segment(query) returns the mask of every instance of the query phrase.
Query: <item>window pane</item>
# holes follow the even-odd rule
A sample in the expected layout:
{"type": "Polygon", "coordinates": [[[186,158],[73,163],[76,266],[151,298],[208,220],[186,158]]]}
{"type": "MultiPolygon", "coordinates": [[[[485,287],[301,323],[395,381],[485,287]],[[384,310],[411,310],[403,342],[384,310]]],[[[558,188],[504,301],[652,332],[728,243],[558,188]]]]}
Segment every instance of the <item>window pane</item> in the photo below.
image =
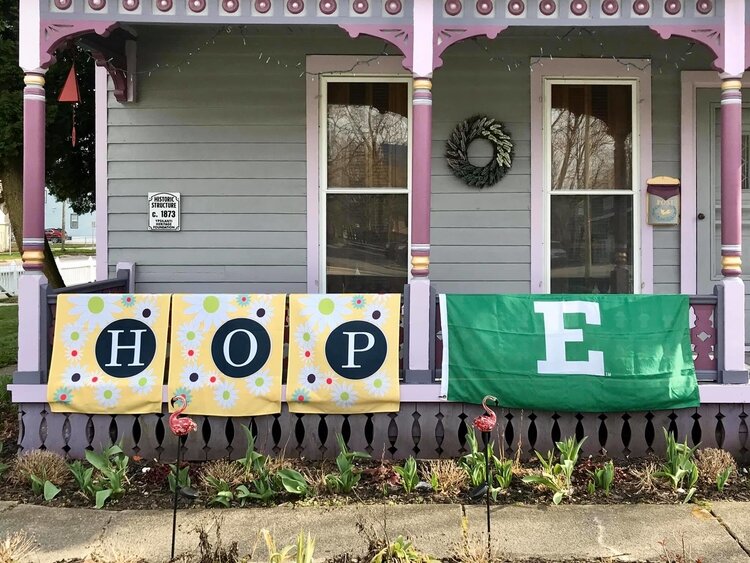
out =
{"type": "Polygon", "coordinates": [[[407,187],[408,159],[408,89],[406,83],[365,83],[329,82],[328,86],[327,113],[327,166],[328,186],[336,188],[369,187],[407,187]]]}
{"type": "Polygon", "coordinates": [[[573,190],[632,189],[632,87],[627,85],[582,85],[552,84],[551,128],[552,190],[573,190]]]}
{"type": "Polygon", "coordinates": [[[401,293],[407,280],[408,240],[407,194],[329,194],[327,198],[327,280],[326,289],[328,293],[353,293],[362,292],[385,293],[401,293]]]}
{"type": "Polygon", "coordinates": [[[607,196],[564,195],[551,197],[551,242],[550,249],[551,271],[551,293],[632,293],[633,286],[633,198],[627,195],[607,196]]]}

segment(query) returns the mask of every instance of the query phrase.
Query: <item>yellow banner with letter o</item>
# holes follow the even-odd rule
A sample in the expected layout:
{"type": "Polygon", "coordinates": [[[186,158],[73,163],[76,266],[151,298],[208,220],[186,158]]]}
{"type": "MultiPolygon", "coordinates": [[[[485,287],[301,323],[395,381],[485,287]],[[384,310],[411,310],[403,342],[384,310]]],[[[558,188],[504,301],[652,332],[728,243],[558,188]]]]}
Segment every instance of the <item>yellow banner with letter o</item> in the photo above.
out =
{"type": "Polygon", "coordinates": [[[280,413],[281,406],[283,344],[286,295],[239,294],[185,295],[174,294],[173,299],[168,396],[183,394],[188,398],[188,413],[221,416],[249,416],[280,413]]]}
{"type": "Polygon", "coordinates": [[[47,399],[53,412],[72,412],[94,414],[134,414],[162,412],[162,393],[170,309],[170,295],[120,294],[59,294],[57,301],[54,345],[47,389],[47,399]]]}
{"type": "Polygon", "coordinates": [[[303,295],[290,295],[290,333],[287,387],[287,400],[290,411],[298,413],[341,414],[385,412],[399,411],[399,341],[400,295],[353,294],[331,295],[303,295]]]}

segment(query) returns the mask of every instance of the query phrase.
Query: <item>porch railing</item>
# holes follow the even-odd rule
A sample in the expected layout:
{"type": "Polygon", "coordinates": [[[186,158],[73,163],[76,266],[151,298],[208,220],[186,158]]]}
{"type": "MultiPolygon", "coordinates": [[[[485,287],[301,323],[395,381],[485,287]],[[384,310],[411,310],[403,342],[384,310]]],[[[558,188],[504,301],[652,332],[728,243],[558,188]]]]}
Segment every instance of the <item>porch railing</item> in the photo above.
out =
{"type": "MultiPolygon", "coordinates": [[[[702,382],[720,382],[718,366],[721,344],[721,339],[717,328],[720,324],[720,302],[723,296],[721,287],[717,285],[714,295],[698,295],[690,296],[690,334],[697,379],[702,382]]],[[[430,326],[432,349],[430,353],[432,360],[430,381],[409,378],[408,360],[408,285],[402,306],[402,317],[399,330],[399,348],[400,382],[405,383],[417,384],[440,383],[441,377],[443,354],[440,310],[436,294],[431,301],[433,305],[430,315],[433,320],[430,326]]],[[[72,286],[60,289],[47,289],[45,314],[47,319],[41,324],[48,328],[42,336],[44,347],[47,351],[46,369],[41,382],[46,383],[53,342],[57,297],[63,293],[127,293],[130,281],[128,270],[119,270],[116,278],[72,286]]],[[[283,372],[286,373],[289,332],[288,315],[285,320],[283,372]]]]}
{"type": "Polygon", "coordinates": [[[47,286],[43,287],[43,307],[41,307],[41,326],[46,328],[40,336],[42,350],[47,352],[41,363],[42,367],[41,382],[46,384],[52,355],[52,348],[54,339],[57,299],[60,294],[110,293],[128,293],[131,285],[130,270],[126,269],[119,269],[114,278],[75,285],[57,289],[47,286]]]}
{"type": "MultiPolygon", "coordinates": [[[[723,298],[723,290],[722,286],[716,286],[714,295],[696,295],[690,296],[690,336],[697,379],[701,382],[720,382],[718,366],[718,359],[720,355],[721,339],[717,328],[720,324],[720,302],[723,298]]],[[[435,329],[433,334],[434,358],[433,382],[439,382],[441,378],[441,369],[443,358],[443,343],[442,339],[440,310],[436,298],[433,316],[435,329]]]]}
{"type": "MultiPolygon", "coordinates": [[[[186,459],[199,460],[241,455],[244,450],[243,435],[238,424],[248,424],[256,435],[256,446],[265,453],[316,458],[332,457],[336,452],[335,435],[341,432],[350,447],[397,459],[412,455],[426,458],[451,457],[465,453],[469,421],[481,410],[475,405],[442,402],[437,398],[443,352],[437,296],[430,300],[431,366],[429,380],[421,373],[411,378],[408,368],[409,326],[409,287],[404,294],[401,334],[402,381],[409,399],[403,399],[399,412],[358,415],[302,415],[290,413],[284,404],[281,413],[267,416],[234,418],[197,416],[199,431],[189,436],[186,446],[186,459]]],[[[664,426],[695,443],[726,448],[744,458],[748,457],[745,405],[711,398],[697,410],[614,413],[560,413],[556,412],[501,410],[498,440],[510,456],[521,443],[524,457],[548,449],[562,437],[574,434],[578,437],[591,436],[584,447],[584,454],[595,454],[605,450],[616,456],[643,455],[664,449],[659,429],[664,426]]],[[[166,412],[140,415],[92,415],[49,412],[41,385],[36,393],[21,393],[17,384],[13,399],[22,404],[19,443],[22,449],[47,448],[80,459],[88,449],[97,449],[110,442],[122,441],[126,452],[171,460],[175,453],[175,442],[169,438],[166,422],[166,412]]],[[[698,379],[702,382],[721,382],[720,367],[722,292],[718,287],[715,295],[690,296],[691,338],[698,379]]],[[[53,339],[57,299],[60,294],[101,292],[123,293],[132,291],[131,275],[124,269],[113,279],[56,290],[43,289],[44,345],[49,353],[53,339]]],[[[737,403],[747,402],[739,396],[737,403]]]]}

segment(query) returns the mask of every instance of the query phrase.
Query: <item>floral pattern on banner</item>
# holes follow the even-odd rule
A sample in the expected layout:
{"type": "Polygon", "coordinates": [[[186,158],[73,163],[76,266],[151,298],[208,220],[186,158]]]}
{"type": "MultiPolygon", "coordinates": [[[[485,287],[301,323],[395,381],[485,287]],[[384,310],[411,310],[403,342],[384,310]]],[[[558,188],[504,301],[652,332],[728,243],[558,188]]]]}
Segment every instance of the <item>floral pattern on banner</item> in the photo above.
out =
{"type": "Polygon", "coordinates": [[[72,412],[94,414],[136,414],[161,412],[171,295],[119,294],[60,294],[57,301],[54,343],[47,392],[47,399],[53,412],[72,412]]]}
{"type": "Polygon", "coordinates": [[[168,385],[169,397],[184,393],[188,398],[187,413],[215,416],[249,416],[280,413],[281,407],[282,369],[285,307],[286,295],[240,294],[173,295],[170,365],[168,385]]]}
{"type": "Polygon", "coordinates": [[[348,414],[398,411],[400,398],[399,383],[399,337],[400,295],[353,294],[331,295],[290,295],[290,333],[287,387],[287,400],[291,413],[348,414]]]}

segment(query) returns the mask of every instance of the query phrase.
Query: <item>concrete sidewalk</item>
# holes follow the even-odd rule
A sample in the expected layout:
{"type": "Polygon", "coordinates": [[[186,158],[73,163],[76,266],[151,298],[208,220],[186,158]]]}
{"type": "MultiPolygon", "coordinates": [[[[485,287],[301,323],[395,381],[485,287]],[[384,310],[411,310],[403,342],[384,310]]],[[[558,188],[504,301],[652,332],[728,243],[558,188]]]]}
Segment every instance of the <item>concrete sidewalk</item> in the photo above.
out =
{"type": "MultiPolygon", "coordinates": [[[[614,561],[661,561],[662,541],[674,553],[682,553],[683,539],[694,561],[725,563],[750,561],[750,503],[721,502],[704,509],[693,505],[496,506],[492,509],[493,531],[504,556],[511,560],[533,558],[556,561],[610,558],[614,561]]],[[[224,541],[239,541],[241,555],[252,553],[258,541],[258,530],[263,527],[271,529],[279,545],[291,543],[300,530],[310,531],[316,539],[316,561],[342,553],[363,554],[366,540],[356,530],[357,521],[370,522],[380,530],[385,519],[389,538],[403,533],[412,539],[418,548],[436,557],[448,557],[461,536],[461,518],[466,513],[472,532],[480,532],[486,526],[483,506],[439,505],[340,506],[337,507],[287,507],[219,510],[185,509],[178,514],[178,553],[194,550],[197,545],[196,527],[214,528],[217,518],[222,519],[221,534],[224,541]]],[[[116,553],[140,556],[154,562],[166,561],[170,555],[171,511],[98,511],[91,509],[62,509],[5,502],[0,504],[0,539],[7,533],[23,530],[33,534],[40,547],[34,562],[50,563],[94,553],[106,556],[116,553]]],[[[264,561],[265,549],[259,546],[252,561],[264,561]]]]}

